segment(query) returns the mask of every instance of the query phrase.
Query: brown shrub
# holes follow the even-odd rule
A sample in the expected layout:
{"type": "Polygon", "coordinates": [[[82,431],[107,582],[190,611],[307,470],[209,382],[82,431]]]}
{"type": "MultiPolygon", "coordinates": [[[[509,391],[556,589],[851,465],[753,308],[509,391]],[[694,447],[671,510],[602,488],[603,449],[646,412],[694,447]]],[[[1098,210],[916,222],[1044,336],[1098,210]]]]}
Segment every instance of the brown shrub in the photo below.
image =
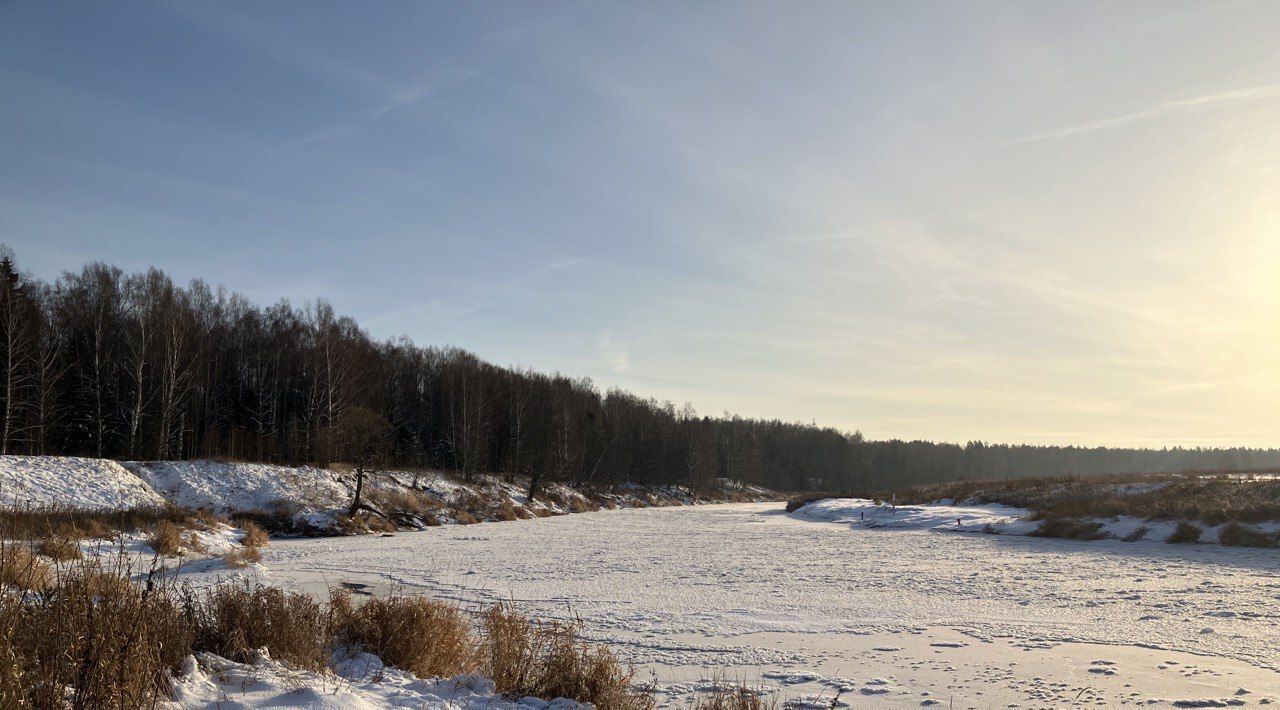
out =
{"type": "Polygon", "coordinates": [[[519,518],[516,512],[515,508],[509,500],[504,500],[502,504],[491,512],[491,517],[498,521],[513,521],[519,518]]]}
{"type": "Polygon", "coordinates": [[[181,528],[167,520],[161,520],[156,525],[148,542],[149,546],[158,554],[164,556],[176,556],[182,551],[184,541],[181,528]]]}
{"type": "Polygon", "coordinates": [[[466,511],[458,511],[455,515],[455,519],[457,523],[465,525],[475,524],[481,522],[473,515],[466,511]]]}
{"type": "Polygon", "coordinates": [[[440,676],[449,677],[472,671],[475,666],[475,645],[466,616],[454,605],[418,597],[393,596],[385,598],[371,598],[358,605],[353,605],[347,591],[334,592],[331,602],[334,636],[380,657],[385,663],[403,668],[421,677],[440,676]]]}
{"type": "Polygon", "coordinates": [[[153,529],[161,522],[168,522],[180,528],[207,529],[220,520],[210,513],[168,506],[160,507],[140,507],[122,510],[89,510],[60,505],[43,505],[14,508],[0,506],[0,530],[7,539],[40,540],[55,534],[73,540],[87,537],[109,539],[118,533],[153,529]]]}
{"type": "Polygon", "coordinates": [[[1029,534],[1033,536],[1071,539],[1080,540],[1097,540],[1107,538],[1110,534],[1102,529],[1103,525],[1097,522],[1076,520],[1060,518],[1051,518],[1043,521],[1039,528],[1029,534]]]}
{"type": "Polygon", "coordinates": [[[26,591],[41,590],[47,586],[52,578],[52,570],[49,564],[32,553],[30,549],[21,543],[7,542],[0,542],[0,585],[26,591]]]}
{"type": "MultiPolygon", "coordinates": [[[[715,681],[713,690],[698,697],[692,706],[693,710],[771,710],[777,707],[776,699],[765,699],[762,693],[743,684],[725,684],[715,681]]],[[[838,707],[833,698],[832,707],[838,707]]]]}
{"type": "Polygon", "coordinates": [[[1257,529],[1245,526],[1234,521],[1224,526],[1220,533],[1219,540],[1222,545],[1250,547],[1269,548],[1277,546],[1275,537],[1257,529]]]}
{"type": "Polygon", "coordinates": [[[406,514],[415,517],[420,517],[437,512],[444,507],[444,503],[438,498],[427,493],[407,488],[379,488],[370,491],[368,497],[370,503],[379,509],[389,513],[406,514]]]}
{"type": "Polygon", "coordinates": [[[222,558],[229,568],[243,568],[261,561],[261,553],[259,548],[255,546],[242,546],[222,556],[222,558]]]}
{"type": "Polygon", "coordinates": [[[562,508],[567,507],[568,503],[564,495],[559,490],[552,488],[554,489],[545,490],[540,494],[542,498],[549,502],[562,508]]]}
{"type": "Polygon", "coordinates": [[[584,499],[575,497],[569,500],[569,510],[573,513],[579,513],[592,512],[600,509],[598,506],[594,506],[584,499]]]}
{"type": "Polygon", "coordinates": [[[489,508],[489,501],[479,494],[469,490],[463,490],[457,493],[453,501],[453,507],[459,510],[471,513],[473,516],[480,515],[489,508]]]}
{"type": "Polygon", "coordinates": [[[80,546],[74,541],[65,537],[57,536],[46,538],[38,543],[37,552],[58,562],[64,562],[82,558],[80,546]]]}
{"type": "Polygon", "coordinates": [[[146,587],[132,582],[126,568],[106,569],[86,563],[51,580],[43,594],[23,602],[7,594],[0,601],[0,708],[109,708],[127,710],[153,708],[168,690],[167,676],[191,650],[191,634],[182,612],[162,580],[148,580],[146,587]]]}
{"type": "Polygon", "coordinates": [[[373,532],[396,532],[399,528],[396,523],[383,517],[360,511],[353,516],[341,515],[337,516],[337,528],[342,534],[349,535],[363,534],[373,532]]]}
{"type": "MultiPolygon", "coordinates": [[[[930,503],[940,499],[969,500],[1028,508],[1041,517],[1098,517],[1130,516],[1146,520],[1183,520],[1212,525],[1233,521],[1252,523],[1280,520],[1280,479],[1251,480],[1238,477],[1190,473],[1186,474],[1131,474],[1039,477],[955,482],[920,486],[895,491],[900,504],[930,503]]],[[[884,491],[858,491],[857,497],[887,497],[884,491]]]]}
{"type": "Polygon", "coordinates": [[[1179,521],[1173,533],[1167,538],[1166,542],[1177,544],[1185,544],[1198,542],[1203,532],[1201,528],[1186,521],[1179,521]]]}
{"type": "Polygon", "coordinates": [[[821,493],[808,494],[789,499],[786,504],[785,509],[788,513],[793,512],[810,503],[834,497],[838,497],[831,494],[821,493]]]}
{"type": "Polygon", "coordinates": [[[297,509],[292,505],[281,502],[268,511],[260,509],[240,511],[231,516],[233,523],[243,529],[248,523],[252,523],[268,531],[279,533],[288,533],[307,532],[307,525],[296,518],[297,509]]]}
{"type": "Polygon", "coordinates": [[[541,518],[545,518],[554,516],[556,514],[551,509],[543,507],[534,510],[533,512],[536,517],[541,518]]]}
{"type": "Polygon", "coordinates": [[[533,622],[508,606],[496,605],[482,615],[481,669],[484,674],[493,679],[499,692],[513,697],[530,696],[545,698],[563,697],[616,710],[646,710],[653,707],[654,701],[650,695],[633,691],[631,685],[635,670],[623,666],[612,652],[603,648],[589,646],[581,640],[577,625],[552,622],[533,622]]]}
{"type": "Polygon", "coordinates": [[[265,530],[255,523],[251,521],[245,521],[242,526],[243,532],[241,540],[241,545],[254,548],[268,546],[269,542],[269,537],[265,530]]]}
{"type": "Polygon", "coordinates": [[[195,612],[195,645],[197,649],[210,652],[240,662],[253,662],[257,649],[265,647],[273,658],[307,669],[318,670],[323,667],[331,645],[328,620],[320,604],[311,596],[260,585],[255,586],[223,585],[210,590],[195,612]]]}

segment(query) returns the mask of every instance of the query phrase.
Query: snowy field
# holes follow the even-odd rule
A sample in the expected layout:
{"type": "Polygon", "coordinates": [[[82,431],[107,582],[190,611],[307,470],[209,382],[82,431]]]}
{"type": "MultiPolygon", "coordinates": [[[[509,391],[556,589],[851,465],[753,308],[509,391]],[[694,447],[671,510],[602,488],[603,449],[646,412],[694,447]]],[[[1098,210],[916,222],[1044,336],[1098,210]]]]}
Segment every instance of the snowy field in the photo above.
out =
{"type": "Polygon", "coordinates": [[[592,638],[612,643],[675,701],[720,671],[829,708],[834,697],[851,707],[1094,707],[1107,706],[1200,707],[1259,706],[1280,701],[1280,551],[1105,541],[1091,543],[1001,535],[947,534],[911,527],[873,529],[805,520],[772,503],[632,510],[364,537],[274,541],[263,557],[273,582],[319,593],[342,582],[378,594],[392,588],[475,603],[514,599],[530,612],[563,618],[582,617],[592,638]]]}

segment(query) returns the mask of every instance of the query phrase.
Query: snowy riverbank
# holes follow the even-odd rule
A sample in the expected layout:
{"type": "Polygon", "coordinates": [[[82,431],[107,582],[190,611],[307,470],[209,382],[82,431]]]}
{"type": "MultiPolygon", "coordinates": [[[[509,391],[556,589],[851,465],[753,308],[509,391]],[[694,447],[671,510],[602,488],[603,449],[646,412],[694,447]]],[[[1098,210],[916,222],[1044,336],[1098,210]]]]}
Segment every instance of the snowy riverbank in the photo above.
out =
{"type": "MultiPolygon", "coordinates": [[[[805,504],[792,514],[813,521],[842,524],[856,527],[962,533],[982,533],[1000,535],[1026,535],[1045,534],[1044,521],[1031,519],[1033,511],[999,504],[957,503],[947,500],[925,505],[894,505],[861,498],[828,498],[805,504]]],[[[1179,521],[1163,520],[1144,520],[1128,516],[1072,519],[1074,524],[1085,526],[1083,539],[1094,541],[1110,540],[1128,542],[1165,542],[1175,533],[1179,521]]],[[[1226,525],[1202,526],[1197,544],[1218,544],[1226,525]]],[[[1248,527],[1269,535],[1280,533],[1280,522],[1254,524],[1248,527]]]]}

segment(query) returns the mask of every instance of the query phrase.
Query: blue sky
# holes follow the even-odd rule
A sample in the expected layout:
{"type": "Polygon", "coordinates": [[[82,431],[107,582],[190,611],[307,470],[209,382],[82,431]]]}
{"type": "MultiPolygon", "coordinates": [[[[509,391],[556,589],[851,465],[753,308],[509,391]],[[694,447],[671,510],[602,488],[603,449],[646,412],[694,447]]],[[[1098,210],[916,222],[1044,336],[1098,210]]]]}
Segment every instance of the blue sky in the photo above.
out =
{"type": "Polygon", "coordinates": [[[155,264],[182,280],[199,276],[265,302],[325,297],[381,338],[405,334],[422,344],[459,344],[494,362],[567,372],[715,412],[815,421],[884,437],[1112,444],[1280,444],[1280,3],[1177,3],[616,3],[20,2],[0,3],[0,237],[35,274],[47,278],[96,258],[133,270],[155,264]]]}

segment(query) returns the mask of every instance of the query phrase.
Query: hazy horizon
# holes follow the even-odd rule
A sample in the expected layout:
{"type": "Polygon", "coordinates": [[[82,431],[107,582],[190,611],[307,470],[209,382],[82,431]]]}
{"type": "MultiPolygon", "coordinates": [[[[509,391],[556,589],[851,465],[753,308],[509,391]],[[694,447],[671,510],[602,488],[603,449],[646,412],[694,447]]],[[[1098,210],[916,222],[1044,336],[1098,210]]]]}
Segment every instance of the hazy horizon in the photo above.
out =
{"type": "Polygon", "coordinates": [[[1280,284],[1280,6],[1263,3],[1182,4],[992,3],[959,5],[591,4],[416,6],[154,2],[85,6],[11,2],[0,7],[0,237],[34,275],[49,280],[92,259],[226,286],[261,304],[324,298],[380,338],[407,335],[421,345],[457,345],[495,363],[561,372],[716,413],[818,423],[884,439],[1146,446],[1275,446],[1280,425],[1280,284]]]}

